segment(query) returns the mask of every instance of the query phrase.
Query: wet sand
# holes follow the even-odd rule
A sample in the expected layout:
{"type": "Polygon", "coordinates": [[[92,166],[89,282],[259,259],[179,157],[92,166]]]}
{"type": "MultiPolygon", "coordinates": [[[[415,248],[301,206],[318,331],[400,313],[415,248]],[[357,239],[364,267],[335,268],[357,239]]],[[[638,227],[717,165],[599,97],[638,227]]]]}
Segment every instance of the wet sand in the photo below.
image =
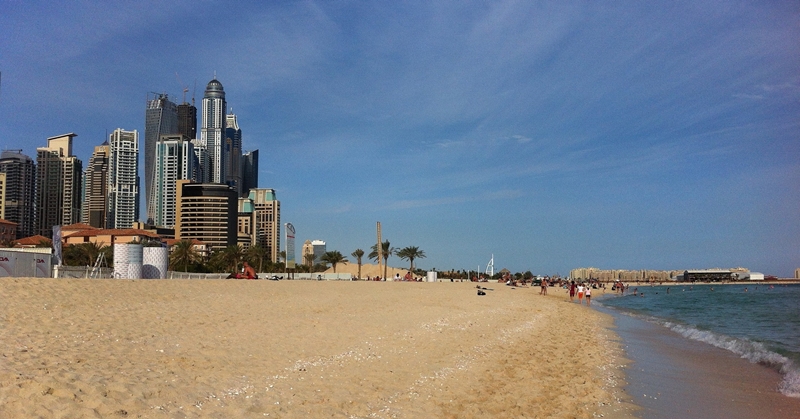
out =
{"type": "Polygon", "coordinates": [[[615,313],[615,331],[622,339],[626,355],[631,361],[626,372],[626,390],[636,404],[642,407],[637,416],[646,419],[669,419],[679,417],[702,419],[729,418],[733,419],[766,418],[800,418],[800,399],[789,398],[778,391],[781,375],[773,369],[752,363],[728,351],[704,343],[686,339],[676,333],[661,326],[603,308],[602,312],[615,313]]]}
{"type": "Polygon", "coordinates": [[[488,284],[487,296],[476,296],[475,283],[423,283],[209,280],[120,280],[0,278],[0,417],[52,418],[113,417],[161,418],[306,417],[362,418],[492,418],[545,417],[581,418],[629,416],[631,406],[620,402],[620,351],[608,315],[564,302],[563,296],[540,297],[537,289],[488,284]]]}

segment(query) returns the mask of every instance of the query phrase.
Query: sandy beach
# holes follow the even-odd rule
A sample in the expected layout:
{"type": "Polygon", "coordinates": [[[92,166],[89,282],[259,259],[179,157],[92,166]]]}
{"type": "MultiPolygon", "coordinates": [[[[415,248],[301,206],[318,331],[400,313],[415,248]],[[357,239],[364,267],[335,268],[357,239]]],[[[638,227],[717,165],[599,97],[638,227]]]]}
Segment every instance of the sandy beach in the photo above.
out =
{"type": "Polygon", "coordinates": [[[563,293],[543,298],[536,289],[487,284],[487,296],[477,296],[474,283],[426,283],[211,280],[121,280],[0,278],[0,417],[53,418],[102,417],[171,418],[285,417],[388,418],[554,417],[577,418],[628,416],[631,407],[620,401],[621,370],[618,343],[607,328],[611,317],[565,301],[563,293]]]}

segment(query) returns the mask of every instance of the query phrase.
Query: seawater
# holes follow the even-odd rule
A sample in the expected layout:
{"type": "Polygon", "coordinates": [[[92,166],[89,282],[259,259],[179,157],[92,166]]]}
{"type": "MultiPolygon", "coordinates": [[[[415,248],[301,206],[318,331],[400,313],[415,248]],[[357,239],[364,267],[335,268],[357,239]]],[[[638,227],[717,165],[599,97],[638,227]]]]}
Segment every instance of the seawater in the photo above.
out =
{"type": "Polygon", "coordinates": [[[631,283],[624,296],[602,298],[599,303],[606,307],[659,324],[676,332],[686,338],[702,342],[730,351],[754,363],[778,370],[783,378],[778,389],[786,396],[800,399],[800,285],[747,283],[742,284],[694,285],[675,284],[658,286],[635,286],[631,283]]]}

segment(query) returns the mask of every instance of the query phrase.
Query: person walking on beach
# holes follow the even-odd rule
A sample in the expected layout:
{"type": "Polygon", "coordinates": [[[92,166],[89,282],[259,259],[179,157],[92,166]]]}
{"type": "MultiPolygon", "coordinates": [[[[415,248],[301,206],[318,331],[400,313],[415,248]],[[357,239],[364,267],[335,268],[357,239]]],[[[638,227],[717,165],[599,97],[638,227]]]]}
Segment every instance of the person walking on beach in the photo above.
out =
{"type": "Polygon", "coordinates": [[[582,283],[577,286],[577,292],[579,304],[583,305],[582,304],[583,297],[584,295],[584,291],[585,291],[583,283],[582,283]]]}
{"type": "Polygon", "coordinates": [[[588,306],[592,305],[591,304],[591,292],[592,288],[590,284],[586,287],[585,294],[587,305],[588,306]]]}
{"type": "Polygon", "coordinates": [[[542,279],[540,284],[541,288],[540,291],[540,295],[547,295],[547,284],[548,286],[546,279],[542,279]]]}
{"type": "Polygon", "coordinates": [[[574,280],[570,282],[569,291],[570,302],[574,302],[574,299],[576,291],[576,285],[574,280]]]}

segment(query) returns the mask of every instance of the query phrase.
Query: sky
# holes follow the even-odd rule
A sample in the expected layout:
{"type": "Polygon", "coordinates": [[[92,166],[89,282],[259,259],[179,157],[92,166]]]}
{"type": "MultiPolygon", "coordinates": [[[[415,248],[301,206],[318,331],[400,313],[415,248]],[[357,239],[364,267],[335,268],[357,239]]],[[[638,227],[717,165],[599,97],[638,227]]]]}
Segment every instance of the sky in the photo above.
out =
{"type": "MultiPolygon", "coordinates": [[[[19,149],[33,157],[49,136],[75,132],[74,152],[86,165],[92,152],[114,128],[137,129],[143,142],[145,103],[149,92],[168,93],[177,103],[195,96],[198,107],[207,83],[216,76],[225,89],[229,110],[238,116],[245,150],[260,150],[259,187],[274,188],[281,203],[281,221],[296,226],[298,253],[303,241],[318,239],[347,256],[376,242],[376,222],[393,247],[417,246],[427,255],[414,263],[422,269],[484,269],[493,255],[495,269],[563,276],[574,268],[675,270],[744,267],[769,275],[792,277],[800,262],[800,5],[797,1],[464,1],[404,2],[332,1],[211,2],[207,1],[67,2],[5,0],[0,5],[0,149],[19,149]]],[[[405,267],[409,263],[392,256],[390,266],[405,267]]]]}

